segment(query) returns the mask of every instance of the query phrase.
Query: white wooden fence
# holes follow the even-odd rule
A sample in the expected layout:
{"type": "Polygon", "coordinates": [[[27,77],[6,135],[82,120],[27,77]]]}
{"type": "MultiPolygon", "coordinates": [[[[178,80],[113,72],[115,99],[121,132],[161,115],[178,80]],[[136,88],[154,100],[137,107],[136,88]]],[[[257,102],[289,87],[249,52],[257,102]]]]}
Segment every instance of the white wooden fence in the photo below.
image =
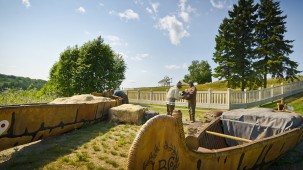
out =
{"type": "MultiPolygon", "coordinates": [[[[237,91],[229,89],[226,91],[213,91],[210,89],[207,91],[197,91],[197,107],[204,108],[229,109],[228,110],[240,108],[246,108],[256,106],[277,100],[278,99],[287,97],[298,93],[303,92],[303,81],[300,81],[287,84],[282,84],[278,86],[272,86],[267,88],[249,91],[237,91]]],[[[161,104],[166,104],[166,92],[156,91],[141,91],[127,90],[126,92],[129,98],[130,102],[140,103],[161,104]]],[[[187,101],[182,99],[177,101],[175,105],[182,106],[187,106],[187,101]]]]}

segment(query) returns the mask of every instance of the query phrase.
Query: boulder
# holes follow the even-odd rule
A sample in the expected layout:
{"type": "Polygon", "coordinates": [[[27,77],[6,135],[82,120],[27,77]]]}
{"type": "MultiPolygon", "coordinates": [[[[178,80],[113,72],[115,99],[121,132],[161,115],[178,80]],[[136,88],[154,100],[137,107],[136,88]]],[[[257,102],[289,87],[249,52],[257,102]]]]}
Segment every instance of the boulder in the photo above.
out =
{"type": "Polygon", "coordinates": [[[126,123],[135,124],[139,125],[142,124],[143,117],[148,108],[144,107],[143,107],[139,105],[129,104],[124,104],[119,106],[110,108],[109,111],[109,117],[110,121],[117,123],[126,123]]]}

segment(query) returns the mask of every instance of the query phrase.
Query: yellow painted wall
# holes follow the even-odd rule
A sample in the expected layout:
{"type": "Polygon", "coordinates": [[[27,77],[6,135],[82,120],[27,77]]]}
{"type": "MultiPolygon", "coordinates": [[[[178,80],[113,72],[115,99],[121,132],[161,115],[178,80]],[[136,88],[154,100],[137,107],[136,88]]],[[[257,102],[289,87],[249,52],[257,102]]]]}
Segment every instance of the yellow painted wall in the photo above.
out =
{"type": "Polygon", "coordinates": [[[80,128],[85,124],[92,123],[103,120],[107,118],[109,108],[114,107],[121,104],[121,101],[112,100],[109,102],[104,102],[89,104],[40,104],[28,105],[12,106],[0,107],[0,151],[8,148],[46,138],[52,136],[61,134],[75,129],[80,128]]]}

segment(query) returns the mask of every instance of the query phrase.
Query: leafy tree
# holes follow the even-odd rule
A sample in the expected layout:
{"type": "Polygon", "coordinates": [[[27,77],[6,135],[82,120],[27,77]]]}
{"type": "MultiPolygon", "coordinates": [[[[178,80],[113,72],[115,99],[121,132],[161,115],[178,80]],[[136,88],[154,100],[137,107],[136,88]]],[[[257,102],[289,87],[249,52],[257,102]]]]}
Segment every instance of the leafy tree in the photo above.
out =
{"type": "Polygon", "coordinates": [[[189,75],[185,75],[184,77],[184,81],[186,82],[190,79],[199,84],[210,82],[212,82],[212,79],[211,68],[207,61],[203,61],[203,59],[200,63],[198,60],[194,60],[190,66],[189,65],[188,70],[190,73],[189,75]]]}
{"type": "Polygon", "coordinates": [[[124,74],[126,69],[126,66],[122,57],[114,53],[108,45],[104,44],[103,40],[101,36],[97,38],[84,44],[79,48],[77,46],[73,48],[68,47],[63,53],[61,53],[59,62],[55,63],[51,69],[50,74],[49,89],[55,90],[61,95],[66,96],[70,96],[76,94],[90,93],[96,91],[101,92],[107,89],[111,88],[115,88],[119,86],[124,78],[124,74]]]}
{"type": "Polygon", "coordinates": [[[272,0],[260,0],[260,6],[258,12],[259,17],[259,21],[256,28],[256,32],[257,48],[256,47],[258,61],[253,65],[259,72],[263,77],[263,85],[265,89],[267,86],[267,75],[271,74],[273,78],[282,78],[289,79],[292,81],[295,79],[297,74],[301,72],[296,70],[298,65],[296,62],[290,60],[287,56],[293,52],[290,48],[294,47],[290,44],[294,41],[292,40],[285,40],[284,35],[287,31],[285,25],[285,20],[288,16],[282,16],[282,12],[279,7],[279,2],[275,2],[272,0]]]}

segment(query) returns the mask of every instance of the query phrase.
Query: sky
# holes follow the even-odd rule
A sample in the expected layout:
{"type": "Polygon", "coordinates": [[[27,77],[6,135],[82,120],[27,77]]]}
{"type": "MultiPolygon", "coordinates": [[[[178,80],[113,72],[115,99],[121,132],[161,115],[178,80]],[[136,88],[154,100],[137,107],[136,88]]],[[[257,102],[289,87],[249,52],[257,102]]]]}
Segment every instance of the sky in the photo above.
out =
{"type": "MultiPolygon", "coordinates": [[[[100,36],[104,39],[104,43],[110,45],[113,51],[122,55],[127,66],[125,74],[125,79],[119,88],[150,87],[159,86],[158,82],[166,76],[172,78],[173,85],[183,79],[185,74],[189,74],[188,69],[193,60],[207,61],[213,70],[218,65],[212,61],[215,44],[215,37],[218,33],[218,27],[232,9],[232,5],[237,3],[237,0],[118,0],[0,0],[0,73],[4,74],[47,80],[49,79],[49,72],[54,63],[59,61],[60,55],[67,47],[81,46],[85,43],[100,36]]],[[[283,11],[282,15],[287,15],[286,22],[287,31],[284,38],[290,40],[294,40],[292,49],[294,52],[287,57],[299,64],[298,70],[303,70],[303,21],[302,0],[280,0],[280,9],[283,11]]],[[[213,81],[218,80],[213,77],[213,81]]]]}

